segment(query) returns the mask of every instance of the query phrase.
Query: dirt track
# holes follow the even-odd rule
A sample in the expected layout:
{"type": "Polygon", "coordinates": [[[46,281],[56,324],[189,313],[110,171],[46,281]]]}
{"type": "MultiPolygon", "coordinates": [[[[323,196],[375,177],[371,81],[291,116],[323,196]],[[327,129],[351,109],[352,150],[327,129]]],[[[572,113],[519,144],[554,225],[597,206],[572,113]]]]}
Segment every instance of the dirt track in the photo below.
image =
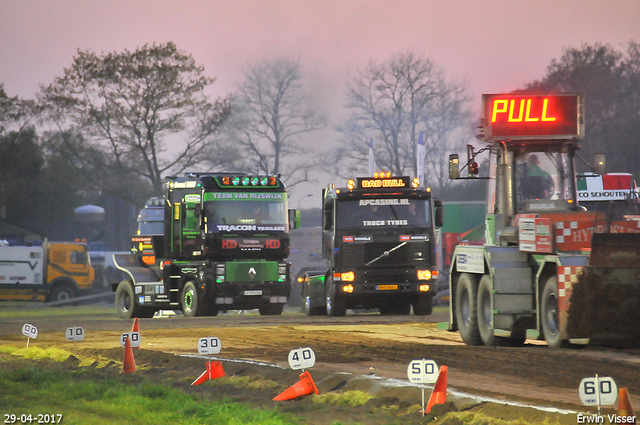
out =
{"type": "MultiPolygon", "coordinates": [[[[444,312],[430,317],[359,315],[336,319],[324,317],[310,318],[300,314],[289,314],[278,317],[228,315],[211,318],[188,319],[180,317],[157,319],[141,319],[139,323],[145,362],[153,366],[153,351],[176,354],[197,354],[197,342],[200,337],[218,336],[222,343],[221,358],[261,360],[288,368],[287,357],[290,349],[308,346],[316,352],[316,373],[345,372],[407,381],[407,366],[411,360],[426,358],[449,367],[449,389],[494,398],[579,411],[588,411],[581,404],[578,395],[578,386],[583,378],[596,375],[613,377],[619,387],[628,388],[633,406],[640,406],[640,351],[593,348],[552,350],[537,341],[530,341],[522,348],[464,346],[458,334],[437,329],[436,322],[448,319],[444,312]]],[[[72,347],[63,338],[64,331],[70,326],[82,326],[88,336],[77,346],[81,351],[98,350],[119,354],[119,335],[131,329],[131,320],[63,317],[53,321],[31,322],[39,328],[39,337],[32,344],[41,346],[52,345],[72,347]]],[[[0,339],[5,343],[21,344],[25,341],[20,332],[24,320],[5,320],[0,323],[0,339]]],[[[165,354],[158,353],[157,362],[166,362],[165,354]]],[[[286,374],[290,378],[296,374],[289,369],[286,374]]]]}

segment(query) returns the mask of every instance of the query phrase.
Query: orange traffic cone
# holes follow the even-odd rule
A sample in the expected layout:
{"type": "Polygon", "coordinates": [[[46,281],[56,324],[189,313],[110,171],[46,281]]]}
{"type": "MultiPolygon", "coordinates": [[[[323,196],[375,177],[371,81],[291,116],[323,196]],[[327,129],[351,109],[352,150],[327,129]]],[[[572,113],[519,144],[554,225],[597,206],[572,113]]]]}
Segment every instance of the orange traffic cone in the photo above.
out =
{"type": "Polygon", "coordinates": [[[618,415],[622,417],[625,416],[629,416],[634,417],[634,421],[629,423],[637,424],[637,420],[635,420],[635,414],[630,401],[628,392],[626,388],[619,388],[619,397],[618,395],[619,400],[618,415]]]}
{"type": "Polygon", "coordinates": [[[425,412],[428,413],[430,412],[432,407],[436,404],[444,404],[446,401],[447,390],[448,370],[448,366],[441,366],[439,374],[431,396],[428,402],[425,412]]]}
{"type": "Polygon", "coordinates": [[[274,398],[273,400],[278,401],[282,401],[294,399],[303,396],[307,395],[312,393],[319,394],[319,393],[313,379],[308,371],[304,371],[299,377],[300,380],[295,384],[274,398]]]}
{"type": "MultiPolygon", "coordinates": [[[[131,332],[138,332],[139,334],[139,322],[137,317],[135,318],[134,319],[134,324],[133,324],[131,332]]],[[[140,348],[138,347],[131,347],[134,348],[140,348]]]]}
{"type": "Polygon", "coordinates": [[[122,372],[127,373],[136,371],[136,367],[132,349],[131,344],[127,336],[125,339],[125,347],[123,364],[123,368],[122,372]]]}
{"type": "Polygon", "coordinates": [[[218,361],[212,361],[206,363],[206,371],[201,374],[191,385],[197,385],[201,384],[207,380],[211,379],[215,379],[226,376],[222,364],[218,361]]]}

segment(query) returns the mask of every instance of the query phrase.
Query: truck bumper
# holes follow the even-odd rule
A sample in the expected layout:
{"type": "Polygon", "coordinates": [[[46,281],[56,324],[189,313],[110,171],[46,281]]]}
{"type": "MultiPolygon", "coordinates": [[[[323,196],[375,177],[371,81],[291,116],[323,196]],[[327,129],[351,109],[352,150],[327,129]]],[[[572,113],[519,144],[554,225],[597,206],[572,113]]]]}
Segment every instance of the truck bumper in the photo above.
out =
{"type": "Polygon", "coordinates": [[[235,282],[216,284],[215,297],[215,304],[222,308],[235,309],[253,309],[272,304],[285,304],[288,300],[291,290],[289,283],[279,282],[235,282]]]}
{"type": "Polygon", "coordinates": [[[336,293],[345,298],[349,306],[361,306],[368,307],[375,306],[381,303],[407,302],[411,302],[422,296],[435,296],[437,292],[437,279],[427,281],[411,282],[376,284],[352,282],[335,282],[336,288],[336,293]],[[421,287],[428,290],[420,290],[421,287]],[[428,289],[424,286],[428,284],[428,289]]]}

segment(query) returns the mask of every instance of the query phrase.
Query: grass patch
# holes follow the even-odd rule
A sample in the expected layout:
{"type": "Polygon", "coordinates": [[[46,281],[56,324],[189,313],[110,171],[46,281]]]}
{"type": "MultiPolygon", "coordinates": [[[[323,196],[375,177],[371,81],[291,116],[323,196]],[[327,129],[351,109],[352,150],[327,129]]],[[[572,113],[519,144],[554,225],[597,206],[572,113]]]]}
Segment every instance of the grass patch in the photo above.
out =
{"type": "MultiPolygon", "coordinates": [[[[20,348],[13,346],[0,345],[0,353],[5,353],[33,360],[52,360],[58,362],[64,362],[73,354],[68,351],[54,347],[50,347],[42,348],[38,347],[20,348]]],[[[92,365],[97,363],[96,367],[100,368],[105,366],[113,360],[95,356],[93,357],[82,357],[78,357],[80,361],[79,366],[84,367],[92,365]]]]}
{"type": "Polygon", "coordinates": [[[300,424],[299,420],[292,415],[280,413],[276,409],[268,410],[249,407],[243,404],[224,401],[210,401],[202,399],[198,394],[188,394],[168,386],[153,383],[143,377],[134,384],[128,375],[104,376],[91,373],[64,373],[43,368],[29,367],[7,372],[0,372],[0,403],[5,411],[17,414],[62,413],[64,424],[102,424],[107,423],[130,424],[227,424],[231,425],[250,424],[278,425],[285,424],[300,424]]]}
{"type": "Polygon", "coordinates": [[[374,396],[365,392],[359,391],[347,391],[342,393],[334,393],[334,392],[323,394],[313,396],[312,401],[315,403],[354,406],[366,404],[374,396]]]}
{"type": "Polygon", "coordinates": [[[271,380],[265,379],[261,376],[237,376],[228,376],[210,381],[212,385],[230,385],[255,390],[276,388],[280,385],[276,382],[271,380]]]}

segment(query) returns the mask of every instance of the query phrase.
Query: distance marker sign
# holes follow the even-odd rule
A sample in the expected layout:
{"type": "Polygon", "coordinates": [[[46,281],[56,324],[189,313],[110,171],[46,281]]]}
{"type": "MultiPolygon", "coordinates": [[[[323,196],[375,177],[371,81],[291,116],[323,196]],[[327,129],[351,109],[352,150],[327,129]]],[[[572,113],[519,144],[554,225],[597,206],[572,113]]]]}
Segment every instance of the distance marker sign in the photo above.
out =
{"type": "Polygon", "coordinates": [[[218,337],[207,337],[205,338],[200,338],[198,342],[198,350],[199,354],[204,355],[211,355],[220,353],[221,349],[221,343],[218,337]]]}
{"type": "Polygon", "coordinates": [[[580,382],[579,393],[580,399],[584,405],[589,406],[611,405],[615,404],[618,394],[617,386],[612,378],[608,377],[598,377],[597,375],[594,377],[585,378],[580,382]]]}
{"type": "Polygon", "coordinates": [[[132,348],[140,347],[141,341],[139,332],[126,332],[121,334],[120,341],[122,347],[124,348],[125,346],[126,337],[128,337],[132,348]]]}
{"type": "Polygon", "coordinates": [[[411,383],[424,384],[428,384],[435,383],[438,378],[439,370],[435,361],[422,359],[423,360],[413,360],[409,365],[407,371],[408,378],[411,383]]]}
{"type": "Polygon", "coordinates": [[[67,340],[70,341],[80,341],[84,340],[85,335],[84,331],[82,327],[68,327],[65,334],[67,340]]]}
{"type": "Polygon", "coordinates": [[[312,368],[315,364],[315,354],[313,350],[308,347],[291,350],[289,354],[288,359],[290,367],[294,370],[303,369],[307,369],[312,368]]]}
{"type": "Polygon", "coordinates": [[[22,329],[22,333],[29,338],[37,338],[38,334],[38,331],[36,327],[30,324],[25,324],[22,329]]]}

